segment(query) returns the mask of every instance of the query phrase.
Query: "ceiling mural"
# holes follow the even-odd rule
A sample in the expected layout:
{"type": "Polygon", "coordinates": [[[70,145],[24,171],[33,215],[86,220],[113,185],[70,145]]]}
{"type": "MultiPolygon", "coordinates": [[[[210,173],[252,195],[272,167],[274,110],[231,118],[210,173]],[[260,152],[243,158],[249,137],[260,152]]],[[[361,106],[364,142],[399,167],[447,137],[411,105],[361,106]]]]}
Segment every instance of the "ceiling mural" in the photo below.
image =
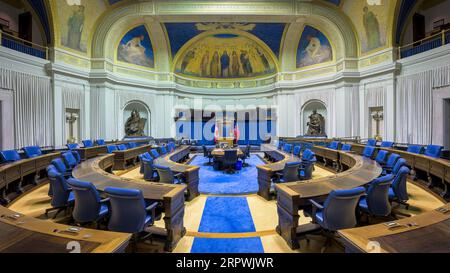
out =
{"type": "Polygon", "coordinates": [[[121,40],[118,47],[117,54],[117,60],[120,61],[135,65],[143,66],[151,68],[154,68],[154,53],[152,43],[149,35],[144,25],[141,25],[130,30],[121,40]]]}
{"type": "Polygon", "coordinates": [[[327,38],[323,33],[316,29],[312,27],[307,25],[304,29],[301,37],[297,51],[297,59],[296,57],[297,68],[301,68],[309,66],[323,63],[328,62],[333,60],[333,56],[331,44],[327,38]]]}

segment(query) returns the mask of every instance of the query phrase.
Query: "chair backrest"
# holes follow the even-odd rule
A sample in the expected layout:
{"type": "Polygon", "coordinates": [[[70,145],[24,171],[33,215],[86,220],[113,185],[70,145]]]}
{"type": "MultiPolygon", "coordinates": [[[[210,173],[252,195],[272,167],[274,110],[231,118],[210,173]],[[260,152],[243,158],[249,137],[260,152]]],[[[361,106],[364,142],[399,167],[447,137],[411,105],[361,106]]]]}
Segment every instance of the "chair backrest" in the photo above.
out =
{"type": "Polygon", "coordinates": [[[375,151],[375,147],[371,146],[366,146],[363,152],[363,156],[370,158],[373,158],[375,151]]]}
{"type": "Polygon", "coordinates": [[[443,148],[442,146],[434,145],[428,145],[425,150],[425,151],[424,155],[436,158],[440,158],[443,148]]]}
{"type": "Polygon", "coordinates": [[[293,151],[293,155],[298,156],[300,156],[301,148],[301,146],[298,146],[298,145],[294,147],[293,151]]]}
{"type": "Polygon", "coordinates": [[[128,147],[124,144],[121,144],[117,145],[117,150],[120,151],[124,151],[128,149],[128,147]]]}
{"type": "Polygon", "coordinates": [[[223,163],[223,164],[227,165],[236,163],[238,159],[237,156],[237,150],[233,150],[235,149],[231,150],[225,150],[224,154],[223,163]]]}
{"type": "Polygon", "coordinates": [[[78,151],[72,151],[72,153],[74,156],[77,162],[77,164],[80,164],[81,162],[81,157],[78,151]]]}
{"type": "Polygon", "coordinates": [[[399,158],[395,164],[392,170],[392,174],[395,175],[399,172],[401,168],[405,166],[406,168],[407,166],[407,161],[403,158],[399,158]]]}
{"type": "Polygon", "coordinates": [[[305,149],[302,156],[302,161],[311,161],[315,162],[316,161],[315,157],[315,153],[313,152],[309,149],[305,149]]]}
{"type": "Polygon", "coordinates": [[[144,153],[139,155],[139,158],[141,161],[145,159],[149,160],[153,160],[152,156],[147,152],[144,153]]]}
{"type": "Polygon", "coordinates": [[[379,163],[380,164],[384,164],[386,162],[388,154],[390,154],[387,151],[383,150],[379,150],[375,159],[375,161],[379,163]]]}
{"type": "Polygon", "coordinates": [[[165,146],[161,146],[160,150],[162,155],[166,155],[168,153],[167,150],[165,146]]]}
{"type": "Polygon", "coordinates": [[[378,142],[374,139],[368,139],[367,144],[367,146],[370,146],[375,147],[377,143],[378,142]]]}
{"type": "Polygon", "coordinates": [[[41,151],[40,147],[36,146],[28,146],[21,149],[24,151],[26,157],[28,158],[32,158],[37,157],[42,155],[42,151],[41,151]]]}
{"type": "Polygon", "coordinates": [[[107,148],[107,152],[110,154],[114,152],[115,151],[117,151],[117,146],[115,145],[108,145],[107,148]]]}
{"type": "MultiPolygon", "coordinates": [[[[49,164],[51,165],[48,165],[46,169],[47,177],[50,177],[49,173],[50,173],[51,169],[52,170],[57,173],[58,173],[58,172],[54,165],[53,164],[49,164]]],[[[49,183],[49,185],[48,196],[51,197],[53,196],[52,183],[49,183]]]]}
{"type": "Polygon", "coordinates": [[[277,147],[280,151],[284,146],[284,142],[282,141],[278,141],[278,146],[277,147]]]}
{"type": "Polygon", "coordinates": [[[301,164],[300,162],[287,162],[283,170],[283,178],[284,182],[290,182],[297,181],[299,180],[298,173],[299,168],[301,164]]]}
{"type": "Polygon", "coordinates": [[[351,151],[352,149],[352,145],[350,144],[344,144],[341,148],[342,151],[351,151]]]}
{"type": "Polygon", "coordinates": [[[160,157],[160,155],[156,149],[152,149],[150,152],[153,158],[155,159],[159,157],[160,157]]]}
{"type": "Polygon", "coordinates": [[[383,141],[380,146],[380,147],[387,148],[392,148],[394,146],[394,142],[384,141],[383,141]]]}
{"type": "Polygon", "coordinates": [[[92,140],[83,140],[82,142],[84,147],[87,148],[93,147],[94,145],[92,140]]]}
{"type": "Polygon", "coordinates": [[[323,228],[332,231],[336,231],[342,229],[353,228],[357,224],[356,215],[356,208],[359,202],[360,197],[365,194],[365,189],[362,187],[346,190],[335,190],[330,193],[324,204],[323,215],[323,228]]]}
{"type": "Polygon", "coordinates": [[[392,169],[395,165],[397,162],[401,157],[399,154],[392,153],[389,157],[386,163],[386,167],[390,168],[392,169]]]}
{"type": "Polygon", "coordinates": [[[150,180],[154,178],[154,174],[153,159],[148,159],[144,158],[141,162],[141,168],[140,172],[144,175],[144,180],[150,180]]]}
{"type": "Polygon", "coordinates": [[[72,178],[68,180],[68,183],[71,187],[74,193],[75,199],[75,205],[73,213],[73,217],[77,222],[82,223],[92,222],[97,220],[99,216],[101,205],[100,203],[101,199],[97,190],[93,184],[89,182],[82,181],[72,178]]]}
{"type": "Polygon", "coordinates": [[[112,231],[130,233],[138,233],[143,231],[147,215],[145,202],[141,190],[135,189],[131,189],[107,187],[105,188],[105,192],[110,199],[111,209],[111,216],[108,225],[108,229],[112,231]]]}
{"type": "Polygon", "coordinates": [[[398,172],[395,176],[395,177],[392,184],[392,188],[397,199],[401,201],[405,201],[409,200],[408,194],[407,191],[407,178],[410,172],[409,168],[405,166],[402,166],[398,172]]]}
{"type": "Polygon", "coordinates": [[[69,152],[64,153],[63,152],[62,157],[66,165],[67,166],[71,169],[72,169],[77,166],[78,163],[77,160],[72,152],[69,151],[69,152]]]}
{"type": "Polygon", "coordinates": [[[246,157],[250,157],[251,153],[251,146],[252,145],[248,144],[247,143],[245,151],[245,155],[246,157]]]}
{"type": "Polygon", "coordinates": [[[205,145],[202,146],[203,151],[203,155],[204,157],[208,157],[209,155],[208,151],[205,145]]]}
{"type": "Polygon", "coordinates": [[[328,147],[329,149],[338,150],[340,142],[336,141],[334,141],[330,143],[328,147]]]}
{"type": "Polygon", "coordinates": [[[64,175],[68,170],[65,164],[61,158],[56,158],[51,161],[51,164],[54,165],[58,172],[64,175]]]}
{"type": "Polygon", "coordinates": [[[418,154],[422,154],[424,151],[424,147],[420,145],[409,145],[407,151],[408,152],[418,154]]]}
{"type": "Polygon", "coordinates": [[[129,142],[131,143],[127,143],[127,147],[130,149],[136,148],[137,146],[138,145],[134,142],[129,142]]]}
{"type": "Polygon", "coordinates": [[[16,150],[6,150],[0,152],[0,162],[10,163],[13,162],[19,161],[21,158],[19,154],[16,150]]]}
{"type": "Polygon", "coordinates": [[[105,144],[105,140],[103,139],[97,139],[96,142],[97,145],[100,146],[104,146],[105,144]]]}
{"type": "Polygon", "coordinates": [[[68,143],[70,144],[66,144],[67,148],[70,150],[80,149],[79,148],[79,144],[77,143],[68,143]]]}
{"type": "Polygon", "coordinates": [[[167,167],[159,165],[154,164],[153,167],[158,173],[159,178],[159,182],[162,183],[173,184],[174,182],[174,175],[170,167],[167,167]]]}
{"type": "Polygon", "coordinates": [[[52,200],[51,203],[52,207],[62,207],[68,205],[68,200],[70,193],[70,191],[65,178],[64,175],[59,172],[58,172],[56,168],[48,168],[48,177],[50,181],[51,187],[52,200]]]}
{"type": "Polygon", "coordinates": [[[372,181],[367,192],[367,196],[366,199],[368,207],[370,213],[376,216],[386,216],[390,215],[391,211],[391,204],[389,201],[389,190],[394,177],[393,175],[387,175],[378,178],[372,181]]]}
{"type": "Polygon", "coordinates": [[[283,150],[288,153],[290,153],[292,150],[292,144],[285,144],[283,150]]]}

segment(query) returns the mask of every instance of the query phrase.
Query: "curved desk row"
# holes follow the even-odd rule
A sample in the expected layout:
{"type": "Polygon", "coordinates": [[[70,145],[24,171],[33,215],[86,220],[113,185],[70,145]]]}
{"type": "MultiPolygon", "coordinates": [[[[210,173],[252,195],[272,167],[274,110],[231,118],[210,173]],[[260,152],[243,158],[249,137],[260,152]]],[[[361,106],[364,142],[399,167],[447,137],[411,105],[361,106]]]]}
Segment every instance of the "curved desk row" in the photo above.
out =
{"type": "Polygon", "coordinates": [[[158,183],[137,181],[132,179],[122,178],[109,173],[114,165],[114,154],[102,156],[85,161],[75,168],[73,172],[73,177],[93,183],[99,191],[104,191],[106,187],[114,187],[139,189],[143,192],[144,198],[160,202],[164,210],[164,215],[165,229],[161,230],[155,229],[155,235],[160,233],[166,236],[165,250],[172,251],[177,243],[186,232],[183,221],[185,208],[184,204],[185,200],[184,193],[187,187],[183,185],[162,184],[158,183]]]}
{"type": "MultiPolygon", "coordinates": [[[[349,189],[366,185],[379,176],[382,172],[381,166],[373,160],[351,153],[333,150],[318,146],[314,146],[313,151],[322,153],[330,160],[336,158],[340,164],[349,170],[327,177],[317,179],[280,184],[275,185],[277,193],[277,209],[279,221],[277,228],[277,232],[285,239],[289,246],[293,249],[299,248],[299,244],[297,238],[297,231],[299,227],[299,210],[310,205],[309,199],[313,199],[319,202],[324,201],[331,191],[336,190],[349,189]]],[[[271,169],[271,167],[279,168],[284,162],[278,162],[272,165],[266,165],[265,167],[271,169]]],[[[284,161],[292,159],[283,152],[277,151],[273,146],[272,151],[286,155],[284,161]]]]}

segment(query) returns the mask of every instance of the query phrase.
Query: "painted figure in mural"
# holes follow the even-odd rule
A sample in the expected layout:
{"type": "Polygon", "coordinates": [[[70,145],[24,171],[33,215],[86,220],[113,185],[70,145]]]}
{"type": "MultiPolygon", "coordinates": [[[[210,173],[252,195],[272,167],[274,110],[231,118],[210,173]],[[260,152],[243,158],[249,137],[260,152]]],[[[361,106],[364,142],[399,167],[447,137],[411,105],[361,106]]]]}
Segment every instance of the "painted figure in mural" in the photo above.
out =
{"type": "Polygon", "coordinates": [[[195,57],[195,52],[192,50],[190,50],[185,56],[182,62],[181,67],[181,72],[184,72],[189,64],[195,57]]]}
{"type": "Polygon", "coordinates": [[[85,14],[84,16],[85,7],[82,5],[76,5],[72,15],[69,17],[68,22],[68,35],[67,46],[72,49],[81,50],[81,41],[82,33],[84,28],[85,14]]]}
{"type": "Polygon", "coordinates": [[[307,135],[310,136],[322,136],[326,135],[325,130],[325,120],[323,116],[321,114],[317,113],[317,110],[313,110],[313,114],[309,116],[309,122],[307,123],[308,129],[307,135]]]}
{"type": "Polygon", "coordinates": [[[250,62],[249,56],[247,51],[241,51],[240,59],[243,69],[245,76],[250,76],[252,73],[253,75],[253,69],[250,62]]]}
{"type": "Polygon", "coordinates": [[[207,50],[203,56],[201,63],[201,71],[200,76],[204,77],[208,77],[209,76],[208,72],[208,68],[210,61],[210,54],[208,50],[207,50]]]}
{"type": "Polygon", "coordinates": [[[234,77],[239,77],[240,65],[237,53],[236,51],[233,51],[231,61],[232,59],[231,76],[234,77]]]}
{"type": "Polygon", "coordinates": [[[367,44],[368,50],[371,50],[377,48],[381,46],[380,31],[380,27],[379,22],[375,14],[366,6],[363,10],[364,11],[363,22],[364,27],[366,32],[367,40],[367,44]]]}
{"type": "Polygon", "coordinates": [[[229,58],[229,56],[227,52],[228,51],[224,51],[221,57],[221,74],[223,78],[225,78],[229,76],[230,56],[229,58]]]}
{"type": "Polygon", "coordinates": [[[315,37],[307,36],[309,43],[305,50],[301,52],[300,61],[297,67],[303,67],[321,63],[332,60],[332,51],[330,47],[326,45],[322,45],[319,38],[315,37]]]}
{"type": "Polygon", "coordinates": [[[138,110],[134,109],[131,113],[131,115],[127,120],[125,124],[125,130],[126,136],[131,137],[144,136],[144,130],[147,119],[143,118],[141,118],[138,110]]]}
{"type": "Polygon", "coordinates": [[[259,56],[260,57],[265,69],[265,72],[268,72],[270,70],[270,66],[269,62],[266,57],[264,53],[262,53],[257,47],[256,49],[257,53],[259,56]]]}
{"type": "Polygon", "coordinates": [[[210,73],[211,77],[216,78],[220,77],[221,73],[220,68],[221,68],[220,63],[220,59],[219,54],[216,50],[213,55],[212,60],[210,66],[210,73]]]}
{"type": "Polygon", "coordinates": [[[146,54],[146,47],[142,44],[146,37],[142,33],[141,35],[135,36],[129,40],[126,44],[120,44],[118,52],[118,60],[127,62],[132,64],[153,67],[153,61],[146,54]]]}

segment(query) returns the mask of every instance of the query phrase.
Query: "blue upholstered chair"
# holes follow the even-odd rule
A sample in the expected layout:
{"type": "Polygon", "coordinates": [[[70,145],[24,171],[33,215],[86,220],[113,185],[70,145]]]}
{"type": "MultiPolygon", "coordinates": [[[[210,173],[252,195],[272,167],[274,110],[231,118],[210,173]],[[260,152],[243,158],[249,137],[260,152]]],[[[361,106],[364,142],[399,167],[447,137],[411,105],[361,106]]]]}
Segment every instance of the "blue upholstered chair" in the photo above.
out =
{"type": "Polygon", "coordinates": [[[42,155],[42,151],[41,151],[40,147],[36,146],[28,146],[21,149],[24,151],[26,158],[32,158],[37,157],[42,155]]]}
{"type": "Polygon", "coordinates": [[[290,144],[285,144],[283,150],[288,153],[290,153],[292,150],[292,146],[294,145],[290,144]]]}
{"type": "Polygon", "coordinates": [[[368,139],[367,144],[367,146],[370,146],[375,147],[377,143],[377,140],[373,139],[368,139]]]}
{"type": "Polygon", "coordinates": [[[160,155],[156,149],[152,149],[150,152],[152,157],[155,159],[160,157],[160,155]]]}
{"type": "Polygon", "coordinates": [[[92,140],[84,140],[82,141],[84,148],[89,148],[94,146],[94,144],[92,140]]]}
{"type": "Polygon", "coordinates": [[[127,147],[130,149],[136,148],[137,146],[138,145],[134,142],[129,142],[131,143],[127,143],[127,147]]]}
{"type": "Polygon", "coordinates": [[[363,152],[363,156],[369,158],[373,158],[375,151],[375,147],[371,146],[366,146],[363,152]]]}
{"type": "Polygon", "coordinates": [[[78,162],[76,158],[72,152],[65,152],[67,153],[63,153],[62,156],[64,162],[69,169],[71,169],[75,168],[78,164],[78,162]]]}
{"type": "Polygon", "coordinates": [[[302,162],[306,161],[310,161],[315,163],[317,161],[315,157],[315,153],[313,152],[309,149],[305,149],[302,155],[302,162]]]}
{"type": "Polygon", "coordinates": [[[159,181],[159,178],[157,170],[154,167],[153,159],[147,159],[143,158],[141,163],[143,164],[143,174],[144,180],[149,181],[159,181]]]}
{"type": "MultiPolygon", "coordinates": [[[[50,171],[53,171],[57,173],[58,172],[54,165],[52,164],[50,164],[46,169],[47,177],[51,177],[49,175],[50,171]]],[[[51,197],[53,196],[52,185],[52,183],[49,183],[49,185],[48,196],[51,197]]]]}
{"type": "Polygon", "coordinates": [[[117,146],[115,145],[109,145],[108,144],[107,149],[108,154],[111,154],[115,151],[117,151],[117,146]]]}
{"type": "Polygon", "coordinates": [[[301,146],[299,145],[298,145],[294,147],[293,151],[293,155],[299,157],[300,155],[301,150],[301,146]]]}
{"type": "Polygon", "coordinates": [[[146,160],[150,160],[153,161],[153,159],[149,153],[147,152],[142,154],[141,154],[137,157],[139,157],[140,165],[140,173],[143,174],[144,172],[144,162],[142,161],[146,160]]]}
{"type": "Polygon", "coordinates": [[[407,167],[407,161],[405,159],[401,158],[399,158],[392,169],[387,168],[387,167],[384,169],[384,173],[389,174],[394,174],[392,175],[396,176],[402,167],[407,167]]]}
{"type": "Polygon", "coordinates": [[[96,142],[97,145],[100,146],[104,146],[106,144],[104,139],[97,139],[96,142]]]}
{"type": "Polygon", "coordinates": [[[342,151],[346,151],[348,152],[352,150],[352,145],[350,144],[344,144],[341,148],[342,151]]]}
{"type": "Polygon", "coordinates": [[[409,145],[407,151],[408,152],[418,154],[423,154],[424,150],[424,147],[420,145],[409,145]]]}
{"type": "Polygon", "coordinates": [[[389,192],[391,184],[394,178],[394,175],[386,175],[376,179],[371,182],[367,191],[367,195],[362,197],[359,202],[359,209],[363,212],[373,216],[378,216],[382,217],[387,216],[391,214],[391,204],[389,200],[389,192]]]}
{"type": "MultiPolygon", "coordinates": [[[[105,192],[108,196],[110,200],[111,212],[111,216],[108,225],[108,229],[111,231],[127,233],[133,233],[134,248],[136,248],[136,242],[140,239],[139,234],[147,229],[146,228],[153,225],[157,216],[156,214],[157,202],[147,202],[145,201],[141,190],[135,189],[129,189],[106,187],[105,192]]],[[[143,237],[146,238],[152,234],[148,233],[148,235],[143,237]]]]}
{"type": "Polygon", "coordinates": [[[75,197],[75,205],[72,216],[76,222],[80,224],[84,224],[94,222],[99,226],[99,221],[103,219],[107,216],[109,211],[108,206],[109,199],[101,199],[99,194],[97,190],[93,184],[89,182],[81,181],[73,178],[68,180],[68,185],[71,187],[75,197]]]}
{"type": "Polygon", "coordinates": [[[329,149],[338,150],[340,143],[341,142],[336,141],[332,141],[334,142],[331,142],[328,146],[329,149]]]}
{"type": "Polygon", "coordinates": [[[68,208],[73,205],[75,199],[74,195],[69,187],[65,178],[60,172],[58,172],[56,168],[48,168],[48,177],[50,181],[51,189],[51,198],[52,196],[51,204],[52,208],[46,209],[45,214],[48,218],[48,213],[51,211],[57,211],[53,218],[54,220],[61,211],[67,211],[68,208]]]}
{"type": "Polygon", "coordinates": [[[301,162],[287,162],[282,172],[279,172],[275,173],[276,177],[274,178],[272,182],[275,183],[284,183],[296,181],[300,180],[298,175],[301,162]]]}
{"type": "Polygon", "coordinates": [[[392,153],[388,158],[388,159],[385,164],[382,164],[383,169],[383,173],[385,173],[389,170],[390,172],[394,167],[397,162],[401,157],[399,154],[392,153]]]}
{"type": "Polygon", "coordinates": [[[310,150],[311,149],[307,149],[303,152],[301,164],[299,168],[299,172],[298,175],[301,181],[302,180],[307,180],[312,179],[312,174],[314,169],[314,165],[317,161],[316,156],[315,158],[315,153],[310,150]]]}
{"type": "Polygon", "coordinates": [[[21,160],[21,158],[19,154],[16,150],[6,150],[0,152],[0,162],[7,163],[15,162],[21,160]]]}
{"type": "Polygon", "coordinates": [[[176,174],[168,167],[163,166],[154,164],[153,166],[156,171],[158,172],[159,181],[160,183],[175,184],[180,184],[183,182],[182,179],[182,174],[180,173],[176,174]]]}
{"type": "Polygon", "coordinates": [[[387,151],[383,150],[379,150],[375,159],[375,161],[379,163],[381,165],[387,164],[386,163],[386,161],[389,153],[387,151]]]}
{"type": "Polygon", "coordinates": [[[165,146],[161,146],[160,149],[160,151],[162,155],[166,155],[168,152],[165,146]]]}
{"type": "Polygon", "coordinates": [[[81,148],[79,146],[79,144],[75,143],[68,143],[70,144],[66,144],[66,145],[69,150],[73,150],[81,148]]]}
{"type": "Polygon", "coordinates": [[[61,158],[56,158],[51,161],[51,164],[54,165],[58,172],[62,174],[66,178],[71,176],[71,169],[68,169],[66,165],[61,158]]]}
{"type": "Polygon", "coordinates": [[[280,150],[283,149],[285,143],[283,141],[279,141],[278,143],[278,147],[276,147],[280,150]]]}
{"type": "Polygon", "coordinates": [[[174,152],[176,148],[176,146],[174,142],[169,142],[167,146],[168,146],[169,150],[170,153],[174,152]]]}
{"type": "Polygon", "coordinates": [[[120,151],[124,151],[128,149],[127,145],[123,144],[119,144],[118,146],[117,144],[117,150],[120,151]]]}
{"type": "Polygon", "coordinates": [[[407,191],[407,179],[409,172],[410,174],[410,170],[407,166],[402,166],[399,170],[397,174],[396,174],[389,191],[389,201],[394,202],[405,205],[407,210],[410,206],[406,203],[409,199],[407,191]]]}
{"type": "Polygon", "coordinates": [[[443,148],[442,146],[434,145],[428,145],[425,150],[424,155],[429,156],[435,158],[440,158],[443,148]]]}
{"type": "Polygon", "coordinates": [[[380,146],[380,147],[387,148],[392,148],[394,146],[394,142],[384,141],[383,141],[380,146]]]}

